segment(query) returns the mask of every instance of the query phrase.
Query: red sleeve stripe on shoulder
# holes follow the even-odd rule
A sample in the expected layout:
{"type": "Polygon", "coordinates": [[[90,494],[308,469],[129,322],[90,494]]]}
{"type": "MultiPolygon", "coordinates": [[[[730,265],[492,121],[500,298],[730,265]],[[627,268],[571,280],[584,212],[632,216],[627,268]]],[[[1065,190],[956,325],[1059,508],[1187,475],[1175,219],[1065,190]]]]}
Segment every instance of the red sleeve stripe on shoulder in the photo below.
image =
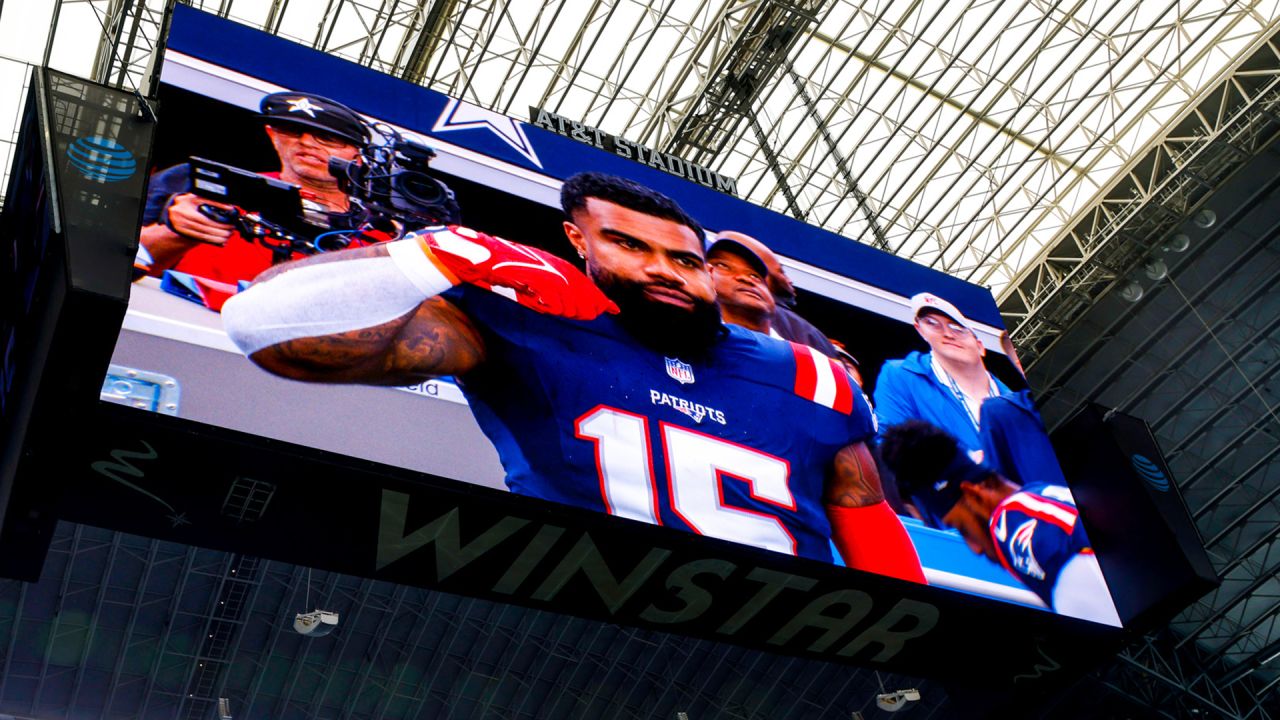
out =
{"type": "Polygon", "coordinates": [[[848,376],[844,369],[835,362],[810,346],[790,343],[797,362],[795,392],[800,396],[845,414],[850,414],[852,410],[852,390],[848,376]]]}
{"type": "Polygon", "coordinates": [[[790,343],[796,362],[796,371],[795,394],[810,399],[814,399],[817,382],[816,375],[816,367],[812,360],[807,347],[796,343],[790,343]]]}
{"type": "Polygon", "coordinates": [[[1040,499],[1025,493],[1016,493],[1003,504],[1004,509],[1016,509],[1032,517],[1039,519],[1057,526],[1070,534],[1077,519],[1077,514],[1074,510],[1062,505],[1040,499]]]}
{"type": "Polygon", "coordinates": [[[846,415],[851,414],[853,405],[853,390],[849,374],[841,364],[833,359],[820,356],[829,364],[836,386],[836,394],[832,408],[846,415]]]}

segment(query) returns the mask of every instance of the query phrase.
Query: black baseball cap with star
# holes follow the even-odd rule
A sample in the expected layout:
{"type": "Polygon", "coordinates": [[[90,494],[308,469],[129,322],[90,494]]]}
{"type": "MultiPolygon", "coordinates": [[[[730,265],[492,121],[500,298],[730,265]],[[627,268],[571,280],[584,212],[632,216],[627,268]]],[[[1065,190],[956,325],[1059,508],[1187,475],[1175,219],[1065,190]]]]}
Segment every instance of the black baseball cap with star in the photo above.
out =
{"type": "Polygon", "coordinates": [[[367,128],[355,112],[339,102],[314,94],[294,92],[279,92],[266,95],[260,102],[260,115],[267,125],[291,127],[307,130],[322,131],[345,140],[358,147],[366,145],[369,138],[367,128]]]}

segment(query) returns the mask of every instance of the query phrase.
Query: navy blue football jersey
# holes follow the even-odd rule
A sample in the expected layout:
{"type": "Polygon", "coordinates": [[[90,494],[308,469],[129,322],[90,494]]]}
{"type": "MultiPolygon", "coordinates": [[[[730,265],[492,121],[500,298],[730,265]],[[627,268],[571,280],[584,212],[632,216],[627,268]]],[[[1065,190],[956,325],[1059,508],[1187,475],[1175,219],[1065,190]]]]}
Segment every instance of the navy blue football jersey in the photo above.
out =
{"type": "Polygon", "coordinates": [[[698,359],[666,356],[641,344],[610,314],[588,322],[535,313],[493,293],[463,285],[444,295],[471,317],[486,344],[486,362],[458,380],[480,426],[496,448],[505,469],[507,486],[514,492],[809,558],[831,561],[830,530],[821,499],[825,478],[839,449],[874,434],[871,412],[841,367],[817,351],[734,326],[724,326],[710,351],[698,359]]]}
{"type": "Polygon", "coordinates": [[[1004,499],[993,511],[989,527],[1001,564],[1052,608],[1052,594],[1061,569],[1078,553],[1093,553],[1084,528],[1080,522],[1074,500],[1068,488],[1062,485],[1037,484],[1028,486],[1004,499]]]}

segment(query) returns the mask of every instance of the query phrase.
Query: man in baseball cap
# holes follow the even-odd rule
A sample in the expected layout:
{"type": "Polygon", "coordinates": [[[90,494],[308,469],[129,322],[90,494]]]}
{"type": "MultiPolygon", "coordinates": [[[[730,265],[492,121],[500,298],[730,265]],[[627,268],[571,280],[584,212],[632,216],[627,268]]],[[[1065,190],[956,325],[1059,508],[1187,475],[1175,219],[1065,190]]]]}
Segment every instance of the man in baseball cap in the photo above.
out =
{"type": "Polygon", "coordinates": [[[912,419],[924,420],[950,433],[973,459],[981,462],[983,450],[980,428],[982,403],[987,399],[1010,393],[1010,389],[989,373],[984,364],[985,349],[976,334],[972,322],[948,300],[926,291],[910,297],[910,305],[916,331],[929,347],[929,352],[914,351],[904,358],[885,362],[877,379],[874,395],[877,418],[881,428],[885,429],[912,419]]]}
{"type": "MultiPolygon", "coordinates": [[[[148,274],[158,277],[170,269],[187,276],[233,286],[240,281],[250,280],[273,263],[272,250],[240,235],[235,225],[200,209],[204,206],[228,207],[191,193],[191,166],[184,162],[154,175],[149,185],[139,244],[148,256],[148,274]]],[[[279,161],[279,170],[258,173],[298,186],[304,210],[319,213],[342,213],[350,210],[350,201],[329,171],[329,158],[354,160],[369,140],[369,131],[359,115],[345,105],[321,96],[302,92],[274,92],[261,98],[258,116],[279,161]]],[[[240,208],[251,213],[256,208],[240,208]]]]}
{"type": "Polygon", "coordinates": [[[754,237],[737,231],[726,230],[715,234],[715,244],[729,240],[755,255],[764,265],[767,271],[766,283],[775,305],[770,321],[771,334],[786,340],[813,347],[829,357],[835,358],[838,352],[825,334],[791,309],[796,305],[796,291],[779,258],[766,244],[754,237]]]}
{"type": "Polygon", "coordinates": [[[341,212],[347,210],[348,198],[338,187],[337,180],[330,174],[328,165],[331,156],[351,161],[368,141],[368,131],[359,116],[344,105],[320,96],[304,93],[271,93],[260,101],[260,116],[281,163],[279,179],[302,186],[304,198],[309,195],[329,210],[341,212]]]}
{"type": "MultiPolygon", "coordinates": [[[[855,382],[861,388],[864,384],[864,380],[861,373],[860,363],[856,357],[850,352],[842,342],[833,339],[831,342],[836,351],[835,359],[843,365],[855,382]]],[[[871,404],[869,397],[868,404],[871,404]]]]}
{"type": "Polygon", "coordinates": [[[721,238],[714,241],[707,250],[706,257],[724,321],[766,334],[772,334],[772,318],[776,307],[774,298],[767,283],[769,272],[764,260],[750,248],[734,239],[721,238]]]}
{"type": "Polygon", "coordinates": [[[953,304],[934,294],[925,292],[914,295],[910,300],[912,315],[918,322],[922,314],[930,314],[943,316],[962,328],[976,334],[970,322],[953,304]]]}

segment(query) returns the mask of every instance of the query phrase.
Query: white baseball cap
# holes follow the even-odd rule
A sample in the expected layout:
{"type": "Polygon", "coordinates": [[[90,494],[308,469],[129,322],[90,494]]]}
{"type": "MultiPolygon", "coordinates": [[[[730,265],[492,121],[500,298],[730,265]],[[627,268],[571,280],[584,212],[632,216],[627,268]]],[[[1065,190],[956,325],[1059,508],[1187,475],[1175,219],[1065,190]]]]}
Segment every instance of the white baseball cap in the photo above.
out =
{"type": "Polygon", "coordinates": [[[942,313],[972,332],[977,333],[970,321],[951,303],[931,293],[926,292],[914,295],[910,299],[913,320],[918,317],[923,310],[930,309],[942,313]]]}

